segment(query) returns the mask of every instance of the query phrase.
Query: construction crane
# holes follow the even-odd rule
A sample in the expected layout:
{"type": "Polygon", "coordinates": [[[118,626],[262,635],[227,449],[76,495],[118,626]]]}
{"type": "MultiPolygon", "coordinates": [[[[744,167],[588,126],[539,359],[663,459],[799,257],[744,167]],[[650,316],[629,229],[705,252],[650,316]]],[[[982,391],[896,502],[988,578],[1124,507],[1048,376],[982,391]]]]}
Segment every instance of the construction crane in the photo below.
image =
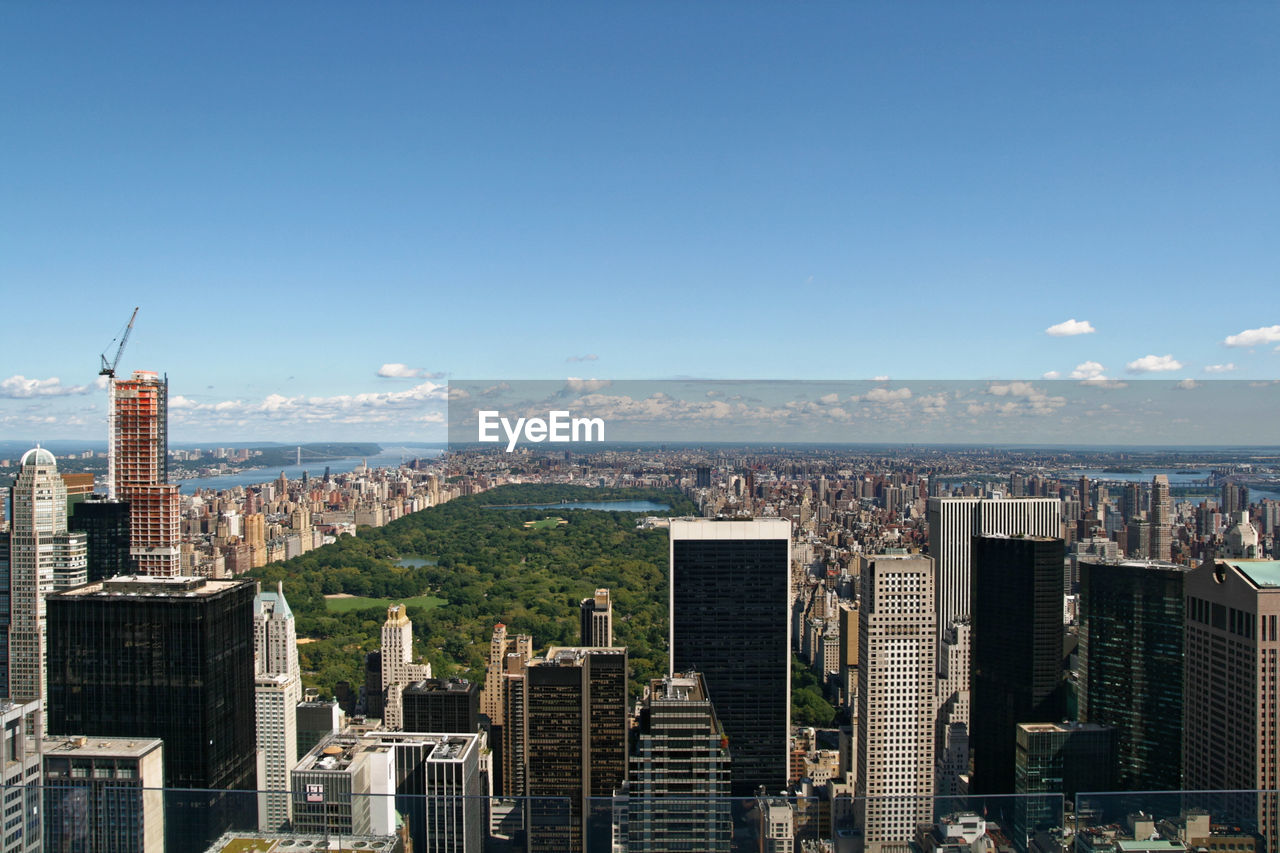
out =
{"type": "Polygon", "coordinates": [[[116,409],[115,400],[116,386],[115,379],[116,371],[134,324],[139,307],[135,307],[126,327],[118,337],[119,342],[113,357],[109,361],[107,353],[101,354],[101,368],[98,375],[107,377],[108,403],[108,497],[112,500],[117,499],[116,480],[116,409]]]}

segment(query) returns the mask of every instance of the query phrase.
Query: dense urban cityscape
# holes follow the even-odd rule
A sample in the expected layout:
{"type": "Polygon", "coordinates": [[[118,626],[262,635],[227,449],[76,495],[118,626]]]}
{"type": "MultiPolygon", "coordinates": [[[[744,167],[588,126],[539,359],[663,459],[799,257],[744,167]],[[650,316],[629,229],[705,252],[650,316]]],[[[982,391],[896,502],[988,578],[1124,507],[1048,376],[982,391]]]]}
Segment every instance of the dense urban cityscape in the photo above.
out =
{"type": "MultiPolygon", "coordinates": [[[[14,815],[5,850],[240,850],[328,844],[391,850],[1131,851],[1276,849],[1276,619],[1280,612],[1280,450],[820,446],[613,446],[512,452],[457,446],[379,468],[356,464],[221,489],[168,482],[171,459],[204,455],[249,463],[248,448],[168,450],[167,379],[138,370],[112,382],[107,477],[61,472],[54,454],[37,446],[0,466],[15,471],[3,539],[5,564],[6,803],[14,815]],[[584,548],[578,536],[646,542],[654,574],[639,586],[599,555],[533,575],[541,547],[584,548]],[[409,540],[455,517],[494,555],[488,562],[409,540]],[[524,573],[543,585],[503,599],[500,585],[524,573]],[[401,585],[371,588],[390,569],[401,585]]],[[[470,549],[457,526],[436,531],[470,549]]]]}

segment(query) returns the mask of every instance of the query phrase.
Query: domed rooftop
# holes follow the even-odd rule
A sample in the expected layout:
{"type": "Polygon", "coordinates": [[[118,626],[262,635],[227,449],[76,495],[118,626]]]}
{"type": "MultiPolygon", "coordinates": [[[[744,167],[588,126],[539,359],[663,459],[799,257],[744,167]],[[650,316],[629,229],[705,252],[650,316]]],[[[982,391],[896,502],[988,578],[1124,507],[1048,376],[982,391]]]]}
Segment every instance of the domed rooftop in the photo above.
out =
{"type": "Polygon", "coordinates": [[[54,455],[46,449],[38,447],[26,452],[21,459],[20,464],[23,468],[28,465],[43,466],[56,466],[56,461],[54,455]]]}

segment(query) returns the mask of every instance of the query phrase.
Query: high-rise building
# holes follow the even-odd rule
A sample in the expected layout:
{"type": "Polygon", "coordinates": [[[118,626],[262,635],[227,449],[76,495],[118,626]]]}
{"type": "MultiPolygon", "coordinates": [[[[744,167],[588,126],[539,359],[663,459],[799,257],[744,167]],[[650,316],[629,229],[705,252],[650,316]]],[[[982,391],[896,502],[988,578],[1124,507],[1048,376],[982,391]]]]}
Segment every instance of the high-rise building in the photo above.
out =
{"type": "Polygon", "coordinates": [[[252,822],[256,802],[253,796],[226,792],[255,790],[254,654],[254,583],[246,581],[140,576],[110,579],[49,595],[49,675],[48,726],[50,733],[70,735],[85,732],[108,737],[160,738],[165,744],[165,787],[198,790],[170,796],[179,816],[167,820],[168,849],[191,849],[197,843],[208,843],[235,821],[252,822]]]}
{"type": "Polygon", "coordinates": [[[42,768],[40,754],[32,738],[27,735],[28,721],[37,720],[41,717],[40,703],[33,701],[23,704],[0,702],[0,747],[4,760],[0,764],[1,804],[6,817],[3,834],[0,834],[0,853],[38,853],[42,850],[41,801],[42,768]]]}
{"type": "Polygon", "coordinates": [[[1184,633],[1184,579],[1188,568],[1167,563],[1128,561],[1110,564],[1082,561],[1079,644],[1080,676],[1079,715],[1082,720],[1116,728],[1116,784],[1125,791],[1180,790],[1183,695],[1184,633]]]}
{"type": "Polygon", "coordinates": [[[469,853],[482,850],[484,840],[485,789],[481,767],[482,736],[476,733],[432,733],[372,731],[361,735],[362,740],[373,741],[391,747],[395,753],[395,808],[408,822],[415,853],[469,853]]]}
{"type": "Polygon", "coordinates": [[[1267,850],[1280,850],[1280,805],[1276,791],[1280,789],[1280,760],[1275,747],[1280,727],[1280,689],[1275,674],[1280,662],[1280,561],[1219,560],[1202,564],[1185,575],[1185,693],[1183,699],[1183,785],[1186,790],[1259,790],[1256,814],[1222,815],[1231,820],[1257,824],[1267,850]]]}
{"type": "Polygon", "coordinates": [[[939,760],[946,764],[938,768],[939,793],[957,790],[959,763],[968,764],[969,725],[972,702],[970,632],[967,627],[972,614],[971,597],[973,593],[971,570],[974,537],[983,535],[1040,536],[1056,538],[1062,536],[1062,505],[1060,499],[1037,497],[1018,499],[963,497],[933,497],[927,503],[929,555],[934,559],[939,668],[947,670],[940,683],[935,741],[940,746],[939,760]]]}
{"type": "Polygon", "coordinates": [[[528,798],[527,827],[530,853],[583,851],[586,837],[610,837],[612,797],[627,779],[628,735],[627,654],[625,647],[595,648],[551,648],[545,657],[529,661],[525,677],[525,785],[528,798]]]}
{"type": "Polygon", "coordinates": [[[160,739],[87,737],[46,737],[43,744],[43,765],[45,778],[43,824],[46,849],[68,853],[164,853],[164,750],[160,739]]]}
{"type": "Polygon", "coordinates": [[[1064,543],[1061,539],[1037,536],[980,536],[973,539],[971,650],[971,702],[970,741],[973,765],[972,793],[1007,794],[1014,791],[1015,740],[1018,723],[1055,722],[1062,717],[1063,592],[1064,543]]]}
{"type": "Polygon", "coordinates": [[[289,826],[291,819],[290,772],[297,762],[297,707],[302,697],[294,618],[280,583],[275,591],[260,591],[254,598],[255,697],[258,760],[257,786],[258,790],[259,828],[270,831],[289,826]]]}
{"type": "Polygon", "coordinates": [[[178,485],[168,484],[167,453],[167,380],[150,371],[134,371],[129,379],[112,379],[112,414],[113,446],[110,461],[113,495],[130,503],[131,556],[139,574],[176,577],[179,571],[180,553],[178,485]]]}
{"type": "Polygon", "coordinates": [[[1063,795],[1072,800],[1080,792],[1111,791],[1115,783],[1115,730],[1111,727],[1088,723],[1021,723],[1015,729],[1015,807],[1013,825],[1015,844],[1023,843],[1037,832],[1051,829],[1062,821],[1061,802],[1055,795],[1063,795]]]}
{"type": "Polygon", "coordinates": [[[321,740],[329,735],[338,733],[344,725],[345,715],[336,700],[321,700],[310,690],[302,702],[297,705],[296,714],[297,756],[304,756],[321,740]]]}
{"type": "Polygon", "coordinates": [[[440,733],[475,733],[479,724],[479,689],[477,684],[461,678],[439,679],[423,679],[407,686],[402,690],[403,728],[409,732],[440,733]]]}
{"type": "MultiPolygon", "coordinates": [[[[508,655],[515,654],[524,662],[532,657],[532,638],[528,635],[508,636],[505,624],[495,623],[485,673],[485,682],[480,694],[480,712],[488,721],[489,733],[488,740],[491,750],[491,769],[493,790],[498,793],[513,795],[506,781],[506,774],[510,767],[505,751],[508,738],[505,726],[507,716],[505,701],[508,664],[508,655]]],[[[522,720],[521,716],[516,714],[517,721],[522,720]]]]}
{"type": "Polygon", "coordinates": [[[931,558],[914,556],[879,556],[868,559],[861,572],[860,639],[863,665],[859,670],[856,793],[867,853],[898,848],[914,839],[917,825],[932,820],[935,762],[935,728],[936,648],[934,584],[935,572],[931,558]]]}
{"type": "Polygon", "coordinates": [[[412,623],[403,604],[389,606],[387,619],[382,628],[381,660],[383,701],[383,716],[386,727],[391,730],[403,730],[403,714],[402,691],[407,685],[432,677],[431,663],[413,664],[412,633],[412,623]]]}
{"type": "Polygon", "coordinates": [[[54,456],[47,450],[36,448],[23,454],[18,475],[10,493],[9,570],[9,623],[8,628],[9,698],[17,703],[38,702],[43,709],[46,701],[47,646],[46,597],[57,589],[65,589],[85,582],[87,570],[87,547],[85,534],[68,532],[66,489],[64,482],[58,475],[54,456]]]}
{"type": "Polygon", "coordinates": [[[69,529],[85,533],[87,541],[87,581],[95,581],[114,576],[129,574],[133,571],[130,553],[130,506],[127,502],[91,496],[73,504],[68,523],[69,529]]]}
{"type": "Polygon", "coordinates": [[[310,751],[291,771],[291,790],[293,801],[293,830],[299,833],[387,836],[395,832],[396,820],[395,798],[396,756],[393,746],[378,741],[344,733],[327,738],[310,751]]]}
{"type": "Polygon", "coordinates": [[[790,694],[790,594],[791,522],[785,518],[746,520],[673,519],[670,524],[670,672],[700,671],[714,700],[727,737],[732,761],[732,795],[752,796],[761,785],[775,792],[787,783],[789,760],[790,694]]]}
{"type": "Polygon", "coordinates": [[[728,851],[731,842],[730,769],[727,743],[700,673],[687,673],[652,680],[643,699],[630,762],[626,818],[628,853],[675,853],[679,851],[728,851]]]}
{"type": "Polygon", "coordinates": [[[1148,557],[1154,560],[1168,562],[1172,559],[1172,530],[1173,520],[1171,490],[1167,474],[1159,474],[1154,477],[1152,485],[1148,557]]]}
{"type": "Polygon", "coordinates": [[[11,586],[10,561],[10,538],[7,530],[0,530],[0,699],[7,699],[9,694],[9,637],[11,586]]]}
{"type": "Polygon", "coordinates": [[[580,604],[580,642],[583,647],[607,647],[613,645],[612,608],[610,592],[609,588],[598,588],[592,598],[583,599],[580,604]]]}

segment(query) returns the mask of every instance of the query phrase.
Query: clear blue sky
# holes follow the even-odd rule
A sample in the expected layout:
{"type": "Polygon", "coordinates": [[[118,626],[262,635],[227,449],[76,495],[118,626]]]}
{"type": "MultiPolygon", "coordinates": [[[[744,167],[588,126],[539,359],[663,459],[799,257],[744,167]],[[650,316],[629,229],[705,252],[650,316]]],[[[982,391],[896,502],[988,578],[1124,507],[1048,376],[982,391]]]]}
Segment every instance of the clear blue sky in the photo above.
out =
{"type": "Polygon", "coordinates": [[[471,377],[965,378],[1020,377],[1275,378],[1280,363],[1280,3],[737,3],[373,4],[281,3],[7,4],[0,9],[0,269],[6,324],[0,336],[0,433],[6,438],[101,437],[104,394],[92,387],[99,355],[137,304],[143,307],[121,367],[167,371],[175,399],[174,439],[440,438],[431,374],[471,377]],[[1052,335],[1045,330],[1069,320],[1092,333],[1052,335]]]}

